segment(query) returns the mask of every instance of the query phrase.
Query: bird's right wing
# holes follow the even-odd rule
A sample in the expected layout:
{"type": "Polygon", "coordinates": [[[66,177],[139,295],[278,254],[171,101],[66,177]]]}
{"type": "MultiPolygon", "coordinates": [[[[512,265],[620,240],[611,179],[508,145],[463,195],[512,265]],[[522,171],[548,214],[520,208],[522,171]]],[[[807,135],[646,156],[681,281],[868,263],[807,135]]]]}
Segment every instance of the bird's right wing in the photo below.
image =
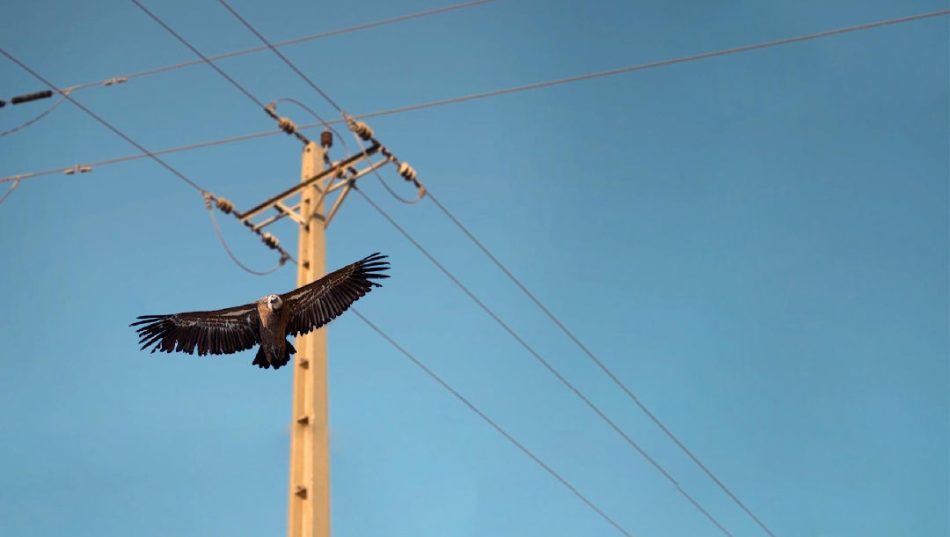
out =
{"type": "Polygon", "coordinates": [[[142,350],[152,346],[151,352],[160,351],[169,353],[176,351],[192,354],[197,348],[198,355],[213,354],[229,354],[248,349],[260,342],[259,319],[256,304],[246,305],[212,311],[187,312],[168,315],[151,315],[139,316],[137,321],[129,326],[141,326],[136,329],[139,336],[142,350]]]}
{"type": "Polygon", "coordinates": [[[286,335],[300,335],[317,329],[328,323],[348,309],[352,303],[368,293],[375,287],[380,287],[376,280],[389,278],[384,272],[390,267],[386,260],[387,256],[376,253],[337,270],[316,281],[280,296],[290,311],[290,316],[286,330],[286,335]]]}

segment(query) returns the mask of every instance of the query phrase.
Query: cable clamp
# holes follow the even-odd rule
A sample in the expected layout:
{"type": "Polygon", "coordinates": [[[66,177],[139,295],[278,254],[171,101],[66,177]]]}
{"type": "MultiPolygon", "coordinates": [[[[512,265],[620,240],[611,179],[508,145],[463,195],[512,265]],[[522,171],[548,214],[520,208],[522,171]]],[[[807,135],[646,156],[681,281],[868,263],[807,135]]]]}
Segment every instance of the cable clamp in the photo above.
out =
{"type": "Polygon", "coordinates": [[[126,83],[128,80],[128,78],[123,76],[117,76],[103,81],[101,85],[107,86],[111,86],[126,83]]]}
{"type": "Polygon", "coordinates": [[[81,165],[77,164],[72,167],[62,171],[66,175],[73,175],[78,173],[81,174],[90,172],[92,169],[92,167],[88,165],[81,165]]]}

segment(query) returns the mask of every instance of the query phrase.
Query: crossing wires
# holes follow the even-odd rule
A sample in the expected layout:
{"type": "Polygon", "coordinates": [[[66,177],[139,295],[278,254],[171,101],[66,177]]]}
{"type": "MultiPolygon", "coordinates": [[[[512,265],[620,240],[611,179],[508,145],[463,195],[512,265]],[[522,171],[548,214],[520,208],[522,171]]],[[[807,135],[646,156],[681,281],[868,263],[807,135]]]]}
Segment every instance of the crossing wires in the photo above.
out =
{"type": "MultiPolygon", "coordinates": [[[[488,98],[518,93],[645,70],[774,47],[843,34],[949,15],[950,10],[941,10],[909,16],[888,19],[738,47],[705,52],[681,57],[620,67],[613,69],[497,89],[394,107],[353,115],[353,119],[366,119],[394,115],[488,98]]],[[[278,129],[244,134],[168,148],[154,152],[159,155],[189,151],[279,135],[282,131],[278,129]]],[[[71,166],[34,171],[0,178],[0,183],[10,182],[61,173],[71,168],[71,166]]],[[[140,153],[87,163],[92,167],[100,167],[148,157],[149,155],[140,153]]],[[[323,122],[298,125],[298,131],[326,126],[323,122]]],[[[208,61],[214,62],[229,55],[207,56],[208,61]]],[[[343,119],[326,121],[330,125],[344,123],[343,119]]],[[[268,46],[246,50],[248,51],[269,50],[268,46]]],[[[205,63],[204,59],[187,63],[193,65],[205,63]]],[[[283,43],[277,43],[273,45],[279,47],[283,43]]]]}
{"type": "MultiPolygon", "coordinates": [[[[4,49],[0,47],[0,53],[39,81],[47,86],[52,90],[59,92],[62,97],[70,102],[102,125],[149,157],[198,192],[202,197],[209,211],[218,236],[229,255],[234,256],[224,241],[210,207],[213,200],[220,207],[230,207],[230,202],[213,194],[140,144],[128,135],[78,101],[67,91],[60,90],[46,78],[4,49]]],[[[280,253],[279,267],[292,257],[274,240],[268,241],[266,236],[262,238],[266,244],[280,253]]],[[[13,185],[0,200],[1,203],[18,186],[20,181],[16,180],[13,185]]],[[[77,170],[82,171],[77,165],[77,170]]]]}
{"type": "MultiPolygon", "coordinates": [[[[398,231],[486,313],[523,347],[531,356],[596,414],[631,447],[653,466],[701,513],[714,525],[726,535],[733,536],[721,523],[678,483],[674,477],[581,391],[568,380],[489,307],[473,293],[453,274],[362,190],[357,189],[358,193],[398,231]]],[[[345,110],[292,62],[272,45],[247,19],[242,16],[225,0],[217,0],[223,6],[316,92],[320,95],[347,120],[349,117],[345,110]]],[[[450,215],[443,205],[439,204],[446,213],[450,215]]]]}
{"type": "MultiPolygon", "coordinates": [[[[357,314],[367,325],[408,358],[428,375],[435,380],[487,423],[495,430],[556,479],[598,515],[625,536],[632,537],[632,534],[612,518],[567,480],[488,416],[423,363],[401,346],[367,318],[357,312],[357,314]]],[[[260,105],[261,101],[215,65],[156,15],[148,10],[137,0],[131,0],[170,33],[213,67],[219,73],[245,94],[256,104],[260,105]]],[[[295,102],[312,114],[317,115],[309,107],[293,100],[283,99],[291,102],[295,102]]]]}

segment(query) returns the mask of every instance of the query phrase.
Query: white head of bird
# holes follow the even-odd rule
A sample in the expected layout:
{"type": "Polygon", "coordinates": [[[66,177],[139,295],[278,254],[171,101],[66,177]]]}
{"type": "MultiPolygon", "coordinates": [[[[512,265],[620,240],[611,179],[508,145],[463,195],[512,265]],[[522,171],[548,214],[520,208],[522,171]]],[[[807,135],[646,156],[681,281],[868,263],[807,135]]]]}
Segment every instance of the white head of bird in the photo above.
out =
{"type": "Polygon", "coordinates": [[[282,305],[282,301],[280,297],[276,294],[272,294],[265,297],[265,299],[268,307],[273,311],[279,310],[282,305]]]}

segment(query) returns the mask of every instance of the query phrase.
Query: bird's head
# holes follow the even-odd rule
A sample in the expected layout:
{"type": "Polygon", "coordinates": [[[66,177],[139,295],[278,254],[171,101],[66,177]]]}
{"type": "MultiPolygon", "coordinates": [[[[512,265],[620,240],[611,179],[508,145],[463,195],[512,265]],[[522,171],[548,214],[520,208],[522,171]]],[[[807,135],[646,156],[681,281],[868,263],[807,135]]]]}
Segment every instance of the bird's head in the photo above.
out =
{"type": "Polygon", "coordinates": [[[278,295],[272,294],[264,298],[269,308],[274,311],[278,310],[282,305],[282,300],[278,295]]]}

